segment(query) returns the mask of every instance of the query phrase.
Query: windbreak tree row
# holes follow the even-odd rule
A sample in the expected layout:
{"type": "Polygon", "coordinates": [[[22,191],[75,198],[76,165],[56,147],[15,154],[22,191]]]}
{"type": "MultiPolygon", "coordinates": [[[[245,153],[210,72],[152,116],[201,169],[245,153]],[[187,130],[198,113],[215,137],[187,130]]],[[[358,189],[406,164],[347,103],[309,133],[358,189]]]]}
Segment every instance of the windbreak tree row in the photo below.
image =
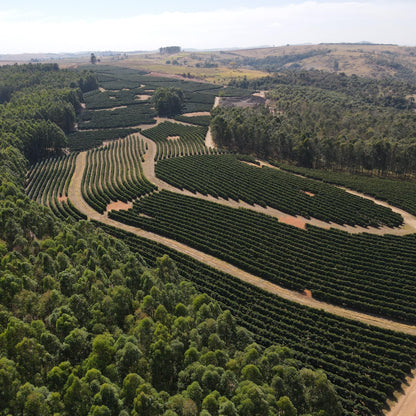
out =
{"type": "Polygon", "coordinates": [[[310,226],[305,230],[281,223],[276,219],[250,210],[233,208],[163,190],[135,203],[133,209],[109,213],[113,219],[157,233],[176,240],[219,258],[271,282],[296,291],[311,290],[315,298],[346,307],[416,324],[416,293],[415,289],[416,269],[415,235],[401,237],[360,234],[352,235],[342,231],[328,230],[310,226]]]}
{"type": "Polygon", "coordinates": [[[99,224],[106,231],[126,242],[132,250],[136,251],[151,265],[156,257],[167,254],[176,262],[180,274],[193,282],[199,291],[207,293],[219,302],[222,307],[231,311],[241,325],[250,330],[258,343],[265,346],[278,342],[294,349],[296,359],[306,366],[323,369],[334,385],[347,415],[373,416],[381,414],[387,398],[398,388],[413,365],[416,351],[416,338],[369,326],[296,304],[273,295],[205,265],[183,254],[164,246],[115,228],[99,224]]]}
{"type": "Polygon", "coordinates": [[[156,166],[155,171],[158,177],[176,187],[227,199],[241,200],[250,204],[257,204],[264,207],[268,206],[292,215],[301,215],[307,218],[312,217],[328,222],[333,222],[341,224],[378,227],[382,225],[393,227],[401,225],[403,221],[402,217],[388,208],[378,205],[371,201],[354,195],[330,185],[303,178],[275,169],[264,167],[262,169],[239,162],[237,155],[225,155],[219,156],[209,155],[178,158],[160,161],[156,166]]]}

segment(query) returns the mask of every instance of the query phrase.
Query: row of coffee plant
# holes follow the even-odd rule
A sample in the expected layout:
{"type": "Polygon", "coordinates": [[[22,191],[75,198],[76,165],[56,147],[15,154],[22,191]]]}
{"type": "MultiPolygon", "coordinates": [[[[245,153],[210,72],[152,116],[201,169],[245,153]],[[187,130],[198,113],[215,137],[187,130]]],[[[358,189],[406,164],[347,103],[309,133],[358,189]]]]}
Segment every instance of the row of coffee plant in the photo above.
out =
{"type": "Polygon", "coordinates": [[[206,127],[183,125],[185,124],[174,123],[166,121],[152,128],[148,129],[142,131],[142,134],[152,140],[157,144],[157,151],[155,157],[155,161],[163,159],[188,155],[200,155],[209,153],[209,149],[205,145],[205,138],[207,131],[206,127]]]}
{"type": "Polygon", "coordinates": [[[134,134],[125,139],[110,143],[109,145],[91,150],[87,154],[87,161],[82,181],[82,193],[84,198],[89,205],[100,213],[106,211],[108,205],[112,201],[117,201],[128,202],[153,191],[156,187],[147,180],[143,175],[141,163],[144,159],[144,155],[146,151],[146,144],[134,134]]]}
{"type": "Polygon", "coordinates": [[[74,171],[77,153],[73,153],[68,156],[63,156],[59,158],[44,159],[31,167],[27,175],[26,188],[26,194],[31,198],[50,208],[57,217],[64,219],[73,219],[75,220],[86,219],[85,215],[77,210],[68,198],[68,187],[74,171]]]}
{"type": "Polygon", "coordinates": [[[354,195],[330,185],[299,177],[292,174],[275,169],[264,167],[262,169],[239,162],[239,157],[232,155],[226,155],[218,156],[196,156],[177,159],[164,160],[158,163],[156,167],[157,176],[176,187],[227,199],[242,200],[250,204],[257,204],[264,207],[268,206],[292,215],[301,215],[307,218],[312,217],[328,222],[334,222],[342,224],[377,227],[383,225],[393,227],[401,225],[403,221],[402,217],[388,208],[378,205],[371,201],[354,195]]]}
{"type": "Polygon", "coordinates": [[[162,191],[137,201],[131,210],[111,213],[111,217],[119,221],[145,229],[184,243],[235,265],[262,278],[287,288],[298,291],[311,290],[315,298],[346,307],[416,324],[416,235],[402,236],[381,236],[366,234],[349,234],[343,231],[308,226],[306,230],[282,223],[275,218],[246,209],[236,209],[203,200],[166,191],[162,191]]]}
{"type": "Polygon", "coordinates": [[[367,194],[401,208],[411,214],[416,215],[416,182],[413,180],[402,180],[377,176],[369,176],[362,174],[357,174],[351,173],[312,169],[294,166],[294,165],[283,164],[279,166],[285,170],[299,174],[311,178],[317,179],[327,183],[339,185],[367,194]]]}

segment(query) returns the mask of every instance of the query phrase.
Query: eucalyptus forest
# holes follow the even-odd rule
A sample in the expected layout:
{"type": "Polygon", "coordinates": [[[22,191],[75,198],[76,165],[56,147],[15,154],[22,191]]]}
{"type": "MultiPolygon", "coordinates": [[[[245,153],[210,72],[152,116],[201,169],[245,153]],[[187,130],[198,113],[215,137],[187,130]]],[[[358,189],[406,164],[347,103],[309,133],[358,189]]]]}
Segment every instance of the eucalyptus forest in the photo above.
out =
{"type": "Polygon", "coordinates": [[[313,70],[272,70],[280,61],[249,60],[241,65],[268,66],[270,75],[250,80],[242,77],[221,84],[183,77],[169,77],[139,69],[97,63],[64,70],[56,64],[0,65],[0,415],[170,416],[380,416],[386,414],[416,366],[416,141],[415,84],[393,79],[374,79],[313,70]],[[252,100],[255,105],[234,105],[252,100]]]}

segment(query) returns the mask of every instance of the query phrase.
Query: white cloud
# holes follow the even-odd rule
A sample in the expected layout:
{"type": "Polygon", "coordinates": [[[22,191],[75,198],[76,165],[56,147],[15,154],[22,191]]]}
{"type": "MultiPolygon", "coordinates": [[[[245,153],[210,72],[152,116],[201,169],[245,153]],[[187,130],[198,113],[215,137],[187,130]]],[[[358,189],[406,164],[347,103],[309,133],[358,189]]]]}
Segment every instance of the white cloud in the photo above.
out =
{"type": "Polygon", "coordinates": [[[41,52],[68,52],[88,50],[144,50],[155,49],[160,46],[176,44],[186,48],[210,48],[221,47],[292,44],[296,43],[345,42],[371,41],[381,43],[393,43],[414,45],[416,40],[416,27],[412,19],[416,14],[416,5],[411,2],[362,2],[358,1],[328,2],[307,1],[302,3],[290,4],[284,6],[243,8],[235,10],[220,10],[208,12],[172,12],[155,15],[150,14],[119,19],[111,19],[89,22],[82,19],[71,22],[55,22],[46,17],[24,15],[20,21],[16,17],[16,13],[0,12],[0,39],[7,40],[0,43],[0,53],[41,52]]]}

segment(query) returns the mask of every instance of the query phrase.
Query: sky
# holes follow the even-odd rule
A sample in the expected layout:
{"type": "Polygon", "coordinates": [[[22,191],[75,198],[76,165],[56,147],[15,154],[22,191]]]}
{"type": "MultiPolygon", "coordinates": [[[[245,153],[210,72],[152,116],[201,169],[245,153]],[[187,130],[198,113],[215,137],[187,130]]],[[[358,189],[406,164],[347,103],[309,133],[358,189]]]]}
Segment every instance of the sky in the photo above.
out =
{"type": "Polygon", "coordinates": [[[222,0],[198,1],[172,0],[72,0],[63,2],[59,0],[0,0],[0,54],[19,53],[53,53],[91,51],[121,51],[154,50],[162,46],[178,45],[185,49],[211,49],[241,47],[276,46],[289,44],[355,42],[367,41],[377,43],[389,43],[412,46],[416,46],[416,1],[412,0],[336,0],[332,1],[324,0],[222,0]]]}

